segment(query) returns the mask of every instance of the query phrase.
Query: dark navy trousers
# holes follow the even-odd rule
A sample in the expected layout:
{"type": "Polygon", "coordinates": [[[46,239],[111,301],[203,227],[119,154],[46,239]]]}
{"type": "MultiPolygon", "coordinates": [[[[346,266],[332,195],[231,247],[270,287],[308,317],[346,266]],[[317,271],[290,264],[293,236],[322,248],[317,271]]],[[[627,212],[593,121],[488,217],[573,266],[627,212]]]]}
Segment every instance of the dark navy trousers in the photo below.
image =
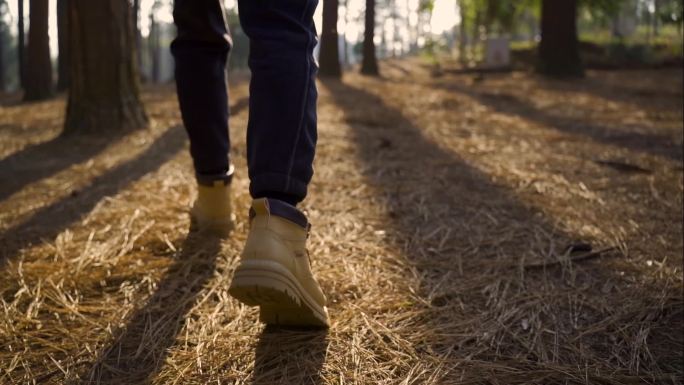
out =
{"type": "MultiPolygon", "coordinates": [[[[313,172],[313,162],[317,138],[316,91],[315,79],[318,68],[313,53],[317,40],[313,17],[318,0],[238,0],[238,9],[241,25],[250,42],[249,67],[251,71],[249,110],[249,120],[247,130],[247,156],[251,195],[255,198],[267,197],[284,200],[294,205],[305,198],[313,172]]],[[[171,46],[176,65],[175,74],[179,104],[184,124],[190,139],[190,149],[198,181],[229,178],[230,168],[228,118],[228,97],[225,67],[232,42],[226,25],[220,0],[175,0],[174,19],[178,33],[171,46]]]]}

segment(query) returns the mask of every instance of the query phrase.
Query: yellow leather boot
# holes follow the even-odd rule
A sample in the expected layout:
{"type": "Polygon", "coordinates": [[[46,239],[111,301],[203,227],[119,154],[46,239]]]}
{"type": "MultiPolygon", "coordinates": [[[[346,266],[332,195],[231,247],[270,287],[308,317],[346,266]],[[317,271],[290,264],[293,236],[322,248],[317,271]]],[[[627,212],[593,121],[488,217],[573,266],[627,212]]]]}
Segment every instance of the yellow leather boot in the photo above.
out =
{"type": "Polygon", "coordinates": [[[234,226],[234,221],[231,202],[231,190],[230,179],[232,176],[232,172],[222,179],[203,181],[198,177],[198,183],[197,187],[198,193],[197,198],[191,210],[191,231],[198,231],[210,233],[222,237],[228,237],[234,226]]]}
{"type": "Polygon", "coordinates": [[[234,297],[249,306],[260,306],[260,320],[267,324],[298,326],[306,326],[329,327],[326,299],[312,273],[306,245],[309,225],[305,216],[293,206],[281,201],[263,198],[254,200],[250,212],[250,232],[238,266],[235,270],[229,292],[234,297]]]}

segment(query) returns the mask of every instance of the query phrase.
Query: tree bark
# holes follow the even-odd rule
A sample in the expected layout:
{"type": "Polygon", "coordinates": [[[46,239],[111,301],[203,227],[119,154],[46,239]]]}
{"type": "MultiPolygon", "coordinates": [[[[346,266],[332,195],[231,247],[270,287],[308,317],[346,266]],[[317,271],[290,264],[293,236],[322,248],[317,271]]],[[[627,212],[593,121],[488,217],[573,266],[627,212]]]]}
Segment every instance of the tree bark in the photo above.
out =
{"type": "Polygon", "coordinates": [[[42,100],[52,96],[52,69],[49,46],[48,23],[48,0],[30,0],[30,20],[25,73],[25,86],[24,101],[31,101],[42,100]]]}
{"type": "Polygon", "coordinates": [[[378,76],[379,72],[374,41],[375,23],[375,0],[366,0],[365,19],[365,26],[363,48],[363,55],[361,69],[361,73],[367,75],[378,76]]]}
{"type": "Polygon", "coordinates": [[[102,133],[140,128],[147,124],[147,118],[140,99],[138,71],[135,61],[131,7],[129,1],[113,0],[70,0],[68,6],[68,20],[70,51],[70,88],[65,125],[65,133],[102,133]]]}
{"type": "Polygon", "coordinates": [[[63,91],[68,88],[69,80],[69,62],[68,37],[67,33],[68,29],[67,22],[67,14],[68,0],[57,0],[57,17],[58,39],[58,72],[57,91],[63,91]]]}
{"type": "Polygon", "coordinates": [[[577,0],[542,0],[542,19],[541,23],[542,39],[539,48],[539,59],[537,69],[542,74],[558,77],[582,77],[584,73],[579,51],[579,43],[577,35],[577,0]]]}
{"type": "Polygon", "coordinates": [[[338,0],[323,0],[322,27],[320,53],[320,67],[319,74],[325,77],[340,78],[342,73],[340,63],[338,42],[339,40],[337,28],[339,3],[338,0]]]}
{"type": "Polygon", "coordinates": [[[18,33],[17,50],[18,70],[19,82],[20,88],[24,88],[24,62],[25,56],[24,52],[25,44],[25,38],[24,15],[24,0],[17,0],[18,8],[18,19],[17,23],[18,33]]]}

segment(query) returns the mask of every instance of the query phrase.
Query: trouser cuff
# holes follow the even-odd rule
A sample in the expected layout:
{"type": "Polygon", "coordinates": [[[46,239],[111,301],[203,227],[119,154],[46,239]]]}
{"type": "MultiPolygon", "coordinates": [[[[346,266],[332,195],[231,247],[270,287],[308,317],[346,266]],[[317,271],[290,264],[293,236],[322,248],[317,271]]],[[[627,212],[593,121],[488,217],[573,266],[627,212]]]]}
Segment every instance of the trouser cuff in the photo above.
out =
{"type": "MultiPolygon", "coordinates": [[[[263,198],[264,205],[262,207],[266,209],[267,215],[273,215],[288,220],[300,226],[308,231],[310,229],[310,225],[306,216],[306,215],[294,206],[286,202],[277,199],[269,198],[263,198]]],[[[257,215],[257,211],[252,206],[249,213],[251,219],[257,215]]]]}
{"type": "Polygon", "coordinates": [[[269,192],[278,192],[298,198],[296,203],[303,201],[307,194],[307,183],[284,174],[276,173],[268,173],[251,176],[250,193],[253,198],[257,198],[267,196],[269,192]]]}
{"type": "Polygon", "coordinates": [[[231,183],[234,172],[234,167],[231,163],[227,172],[218,174],[202,174],[196,173],[196,178],[198,184],[211,187],[215,185],[217,181],[219,182],[223,182],[224,185],[228,185],[231,183]]]}

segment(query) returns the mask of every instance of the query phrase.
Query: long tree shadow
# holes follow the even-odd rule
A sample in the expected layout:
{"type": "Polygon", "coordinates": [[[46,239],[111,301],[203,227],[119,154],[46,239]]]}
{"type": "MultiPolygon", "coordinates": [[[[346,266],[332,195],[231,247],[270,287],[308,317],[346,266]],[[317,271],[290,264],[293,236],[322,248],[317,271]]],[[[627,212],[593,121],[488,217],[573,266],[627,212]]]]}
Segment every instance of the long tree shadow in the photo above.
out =
{"type": "MultiPolygon", "coordinates": [[[[663,104],[677,106],[681,110],[682,89],[681,68],[679,78],[667,78],[668,83],[665,87],[662,83],[667,76],[660,78],[654,78],[651,84],[640,82],[624,82],[622,76],[617,76],[621,72],[605,71],[598,71],[587,78],[576,82],[546,80],[537,83],[540,87],[559,92],[578,92],[592,94],[601,98],[636,108],[657,111],[663,104]],[[670,87],[670,84],[675,84],[679,87],[670,87]]],[[[631,76],[641,76],[638,72],[631,76]]]]}
{"type": "Polygon", "coordinates": [[[252,374],[251,383],[257,385],[291,384],[312,385],[317,385],[322,383],[321,371],[326,357],[328,342],[328,331],[324,329],[314,330],[300,330],[267,326],[259,337],[259,341],[255,350],[255,356],[254,369],[252,374]]]}
{"type": "MultiPolygon", "coordinates": [[[[111,133],[101,133],[97,135],[69,135],[61,134],[53,139],[27,147],[0,160],[0,202],[30,184],[48,177],[77,164],[84,162],[98,155],[113,143],[131,133],[131,131],[120,131],[111,133]]],[[[242,97],[231,105],[231,114],[236,114],[247,108],[249,104],[249,97],[242,97]]]]}
{"type": "Polygon", "coordinates": [[[502,94],[478,91],[464,85],[449,82],[441,84],[440,87],[445,89],[463,94],[496,111],[511,116],[515,116],[550,127],[559,131],[584,136],[605,144],[617,146],[634,151],[666,157],[681,163],[683,154],[681,143],[675,143],[673,139],[664,135],[641,133],[626,129],[586,123],[586,119],[578,119],[559,115],[540,109],[512,94],[502,94]]]}
{"type": "MultiPolygon", "coordinates": [[[[102,198],[115,194],[135,181],[156,170],[179,152],[188,140],[182,127],[176,126],[167,130],[148,148],[138,156],[119,165],[108,171],[103,175],[94,179],[89,185],[79,191],[76,195],[68,196],[35,212],[26,220],[0,234],[0,266],[18,253],[21,249],[41,240],[53,238],[68,226],[93,209],[102,198]]],[[[63,139],[55,139],[54,143],[43,147],[39,146],[35,150],[29,149],[25,155],[17,155],[17,163],[20,158],[26,160],[47,159],[49,164],[52,160],[65,167],[86,159],[96,153],[88,150],[84,152],[89,155],[72,158],[67,154],[64,161],[60,160],[65,151],[62,146],[75,143],[80,140],[90,143],[93,139],[89,137],[67,137],[63,139]]],[[[236,114],[249,107],[249,98],[245,97],[236,101],[231,107],[231,113],[236,114]]],[[[40,171],[34,176],[22,181],[33,181],[47,176],[57,168],[48,165],[46,170],[40,171]]],[[[0,166],[9,168],[9,170],[0,167],[0,173],[9,171],[13,174],[19,170],[0,162],[0,166]]],[[[102,148],[113,139],[107,137],[103,139],[102,148]]],[[[21,188],[20,184],[15,184],[14,187],[21,188]]]]}
{"type": "MultiPolygon", "coordinates": [[[[619,348],[639,333],[640,327],[631,324],[633,313],[620,318],[611,310],[600,310],[585,300],[601,290],[601,283],[612,282],[623,296],[640,295],[644,302],[635,309],[659,313],[659,317],[649,324],[653,341],[649,346],[654,359],[642,364],[650,369],[661,364],[665,370],[682,358],[675,347],[679,344],[668,337],[677,330],[682,305],[674,297],[663,309],[652,305],[654,301],[609,270],[590,263],[582,265],[583,274],[578,274],[568,258],[568,244],[580,244],[574,235],[565,232],[540,210],[523,204],[512,190],[497,184],[454,152],[442,148],[395,108],[391,107],[374,94],[338,81],[324,81],[325,86],[337,105],[343,110],[362,163],[361,172],[380,195],[376,198],[386,207],[390,219],[388,240],[397,246],[420,277],[418,291],[425,302],[412,324],[404,321],[405,339],[422,336],[413,343],[416,351],[450,358],[445,367],[462,367],[459,371],[449,372],[445,380],[471,383],[563,383],[568,376],[563,370],[597,364],[599,357],[606,359],[612,355],[629,356],[633,351],[619,348]],[[622,331],[613,342],[600,332],[608,324],[622,331]],[[568,308],[574,306],[588,318],[578,324],[572,321],[568,308]],[[522,326],[532,318],[545,326],[526,333],[522,326]],[[604,326],[590,336],[581,333],[595,323],[604,326]],[[474,363],[497,361],[508,360],[498,368],[474,363]],[[582,280],[583,289],[578,288],[576,280],[582,280]]],[[[609,379],[615,373],[631,374],[622,360],[598,370],[592,378],[597,382],[609,379]]]]}
{"type": "Polygon", "coordinates": [[[138,156],[119,165],[93,180],[90,184],[79,191],[77,195],[68,196],[37,211],[26,220],[8,229],[0,235],[0,267],[22,249],[44,239],[52,239],[64,229],[90,211],[105,197],[113,195],[140,178],[154,171],[173,157],[183,148],[186,141],[186,136],[181,127],[174,127],[169,129],[163,134],[148,148],[138,156]]]}
{"type": "Polygon", "coordinates": [[[118,132],[109,134],[80,136],[76,135],[60,135],[48,141],[29,146],[5,158],[0,161],[0,201],[4,200],[21,189],[25,186],[55,174],[63,170],[92,158],[103,151],[111,144],[131,132],[118,132]]]}
{"type": "Polygon", "coordinates": [[[180,331],[184,325],[187,314],[195,303],[198,295],[214,273],[216,260],[221,251],[221,243],[219,238],[192,232],[188,235],[179,250],[176,261],[170,267],[151,298],[140,308],[133,313],[119,335],[101,351],[94,364],[82,377],[82,384],[138,384],[149,383],[165,361],[169,349],[175,342],[180,331]]]}

